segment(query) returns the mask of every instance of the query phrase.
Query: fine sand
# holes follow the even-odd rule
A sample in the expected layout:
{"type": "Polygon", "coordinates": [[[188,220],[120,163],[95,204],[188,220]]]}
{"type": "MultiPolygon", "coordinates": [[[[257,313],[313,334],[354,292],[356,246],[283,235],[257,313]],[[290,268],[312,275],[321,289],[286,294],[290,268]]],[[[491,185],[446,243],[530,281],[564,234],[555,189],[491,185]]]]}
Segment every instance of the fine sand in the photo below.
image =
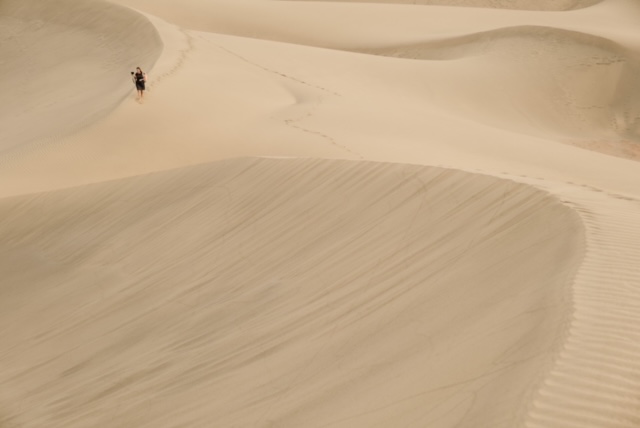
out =
{"type": "Polygon", "coordinates": [[[640,4],[635,0],[330,0],[0,0],[0,428],[63,427],[241,427],[640,428],[640,55],[640,4]],[[137,100],[130,74],[138,65],[149,74],[145,99],[137,100]]]}

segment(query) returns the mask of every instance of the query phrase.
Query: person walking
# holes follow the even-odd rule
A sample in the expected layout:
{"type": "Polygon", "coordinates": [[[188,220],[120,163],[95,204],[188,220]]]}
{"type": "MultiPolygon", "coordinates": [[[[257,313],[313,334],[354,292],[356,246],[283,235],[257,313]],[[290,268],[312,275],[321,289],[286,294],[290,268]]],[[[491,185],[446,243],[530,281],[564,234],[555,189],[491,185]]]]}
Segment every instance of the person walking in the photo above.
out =
{"type": "Polygon", "coordinates": [[[145,86],[147,79],[146,73],[143,72],[140,67],[136,67],[136,71],[133,75],[133,80],[136,86],[136,91],[137,89],[138,96],[137,100],[142,101],[144,96],[145,86]]]}

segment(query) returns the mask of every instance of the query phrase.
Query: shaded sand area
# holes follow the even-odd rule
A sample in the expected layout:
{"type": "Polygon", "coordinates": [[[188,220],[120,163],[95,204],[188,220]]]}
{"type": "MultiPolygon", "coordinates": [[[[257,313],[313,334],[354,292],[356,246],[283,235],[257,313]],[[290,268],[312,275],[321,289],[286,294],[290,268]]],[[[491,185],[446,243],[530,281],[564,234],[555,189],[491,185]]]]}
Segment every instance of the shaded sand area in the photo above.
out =
{"type": "Polygon", "coordinates": [[[633,0],[569,1],[425,0],[421,1],[167,0],[2,0],[0,8],[0,284],[0,427],[485,427],[640,427],[640,72],[640,4],[633,0]],[[144,103],[137,103],[128,73],[139,65],[150,75],[144,103]]]}

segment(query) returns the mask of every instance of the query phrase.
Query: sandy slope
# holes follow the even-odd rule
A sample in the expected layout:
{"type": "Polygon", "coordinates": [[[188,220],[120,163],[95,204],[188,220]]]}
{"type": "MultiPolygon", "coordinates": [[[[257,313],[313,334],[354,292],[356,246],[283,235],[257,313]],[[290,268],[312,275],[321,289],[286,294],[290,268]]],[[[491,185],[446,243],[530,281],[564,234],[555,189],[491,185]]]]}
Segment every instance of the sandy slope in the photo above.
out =
{"type": "Polygon", "coordinates": [[[11,286],[3,291],[2,325],[13,327],[4,333],[3,361],[13,369],[5,374],[6,400],[31,409],[23,426],[106,426],[115,418],[120,426],[200,426],[211,420],[222,426],[374,426],[507,426],[520,417],[533,385],[520,379],[537,379],[548,366],[564,332],[569,303],[567,286],[583,254],[573,251],[582,242],[580,218],[554,198],[529,186],[452,170],[358,162],[298,160],[234,160],[62,191],[3,200],[3,269],[11,286]]]}
{"type": "Polygon", "coordinates": [[[168,426],[279,427],[640,427],[639,335],[640,279],[640,169],[636,161],[640,136],[639,36],[640,4],[631,0],[541,2],[439,1],[452,7],[393,1],[318,2],[254,0],[117,0],[118,6],[97,0],[0,1],[0,84],[5,102],[0,108],[0,320],[0,427],[168,426]],[[127,72],[138,64],[150,73],[149,89],[144,104],[135,103],[127,72]]]}
{"type": "Polygon", "coordinates": [[[52,2],[35,2],[15,0],[3,0],[0,4],[0,58],[0,66],[2,102],[0,106],[0,151],[6,152],[12,148],[19,148],[29,142],[64,133],[90,123],[103,116],[121,103],[130,89],[126,76],[139,63],[144,66],[151,66],[159,54],[162,46],[156,29],[140,15],[118,6],[69,0],[52,2]]]}

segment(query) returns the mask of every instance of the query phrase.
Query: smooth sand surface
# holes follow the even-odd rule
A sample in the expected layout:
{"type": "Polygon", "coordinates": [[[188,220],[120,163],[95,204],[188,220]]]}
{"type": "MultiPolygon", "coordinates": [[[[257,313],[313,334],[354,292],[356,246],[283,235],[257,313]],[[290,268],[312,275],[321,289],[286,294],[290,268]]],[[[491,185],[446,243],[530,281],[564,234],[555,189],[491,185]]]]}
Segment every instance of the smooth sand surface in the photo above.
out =
{"type": "Polygon", "coordinates": [[[640,427],[640,32],[640,4],[634,0],[423,0],[317,1],[289,0],[1,0],[0,15],[0,428],[47,427],[528,427],[640,427]],[[149,78],[144,99],[138,101],[128,72],[142,66],[149,78]]]}

